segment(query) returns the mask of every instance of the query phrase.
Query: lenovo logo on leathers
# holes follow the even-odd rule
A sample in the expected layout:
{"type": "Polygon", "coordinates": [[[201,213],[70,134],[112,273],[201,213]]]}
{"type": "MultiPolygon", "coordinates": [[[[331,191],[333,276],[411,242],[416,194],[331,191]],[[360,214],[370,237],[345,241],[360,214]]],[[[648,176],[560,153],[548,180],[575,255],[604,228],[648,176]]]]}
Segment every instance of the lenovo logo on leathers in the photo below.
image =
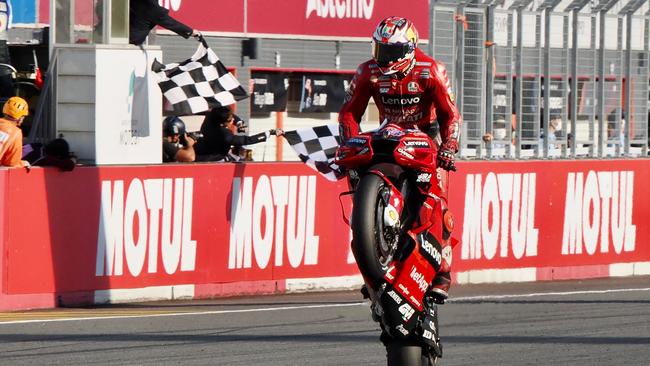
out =
{"type": "Polygon", "coordinates": [[[398,96],[394,97],[381,95],[381,99],[383,104],[388,105],[402,105],[409,106],[419,104],[421,99],[419,96],[398,96]]]}

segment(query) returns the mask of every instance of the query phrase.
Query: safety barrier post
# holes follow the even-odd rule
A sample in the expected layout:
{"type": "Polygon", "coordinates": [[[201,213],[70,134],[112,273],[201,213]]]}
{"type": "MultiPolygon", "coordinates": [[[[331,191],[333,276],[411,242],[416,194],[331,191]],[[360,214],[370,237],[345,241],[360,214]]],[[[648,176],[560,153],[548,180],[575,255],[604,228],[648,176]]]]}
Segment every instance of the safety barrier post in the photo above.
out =
{"type": "Polygon", "coordinates": [[[624,17],[626,26],[625,43],[625,59],[624,63],[625,87],[624,102],[625,117],[620,119],[623,125],[624,156],[646,155],[648,142],[647,138],[648,118],[648,40],[647,17],[635,14],[648,0],[631,0],[619,12],[619,16],[624,17]]]}
{"type": "Polygon", "coordinates": [[[516,8],[517,20],[517,24],[516,28],[517,34],[517,42],[515,50],[516,56],[516,67],[515,97],[516,95],[515,104],[516,125],[515,128],[515,158],[518,159],[521,157],[522,127],[522,78],[523,80],[522,73],[523,68],[522,65],[523,21],[523,7],[516,8]]]}
{"type": "MultiPolygon", "coordinates": [[[[493,6],[487,6],[485,10],[486,39],[485,43],[486,55],[486,65],[485,82],[486,88],[485,103],[487,112],[485,115],[485,133],[494,137],[493,128],[493,98],[494,88],[490,87],[494,84],[495,54],[494,47],[494,10],[493,6]]],[[[486,148],[487,157],[493,157],[492,144],[490,143],[486,144],[483,141],[479,146],[483,146],[485,144],[486,148]]]]}
{"type": "Polygon", "coordinates": [[[544,42],[543,65],[543,86],[544,93],[543,104],[544,108],[543,115],[543,119],[544,123],[542,127],[544,128],[543,137],[543,148],[542,153],[544,158],[548,158],[549,154],[549,135],[550,113],[550,91],[551,67],[550,63],[551,57],[551,7],[546,7],[540,10],[544,11],[544,42]]]}

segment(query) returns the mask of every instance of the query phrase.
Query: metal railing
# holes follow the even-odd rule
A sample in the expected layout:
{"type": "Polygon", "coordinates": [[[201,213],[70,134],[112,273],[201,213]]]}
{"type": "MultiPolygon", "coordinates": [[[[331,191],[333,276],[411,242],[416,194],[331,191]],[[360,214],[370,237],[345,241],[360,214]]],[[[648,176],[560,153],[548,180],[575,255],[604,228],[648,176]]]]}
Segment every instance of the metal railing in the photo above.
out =
{"type": "Polygon", "coordinates": [[[431,1],[430,53],[447,65],[448,73],[458,95],[457,103],[464,120],[460,156],[468,158],[560,158],[642,156],[648,154],[648,138],[650,99],[650,6],[647,0],[504,0],[456,1],[431,1]]]}

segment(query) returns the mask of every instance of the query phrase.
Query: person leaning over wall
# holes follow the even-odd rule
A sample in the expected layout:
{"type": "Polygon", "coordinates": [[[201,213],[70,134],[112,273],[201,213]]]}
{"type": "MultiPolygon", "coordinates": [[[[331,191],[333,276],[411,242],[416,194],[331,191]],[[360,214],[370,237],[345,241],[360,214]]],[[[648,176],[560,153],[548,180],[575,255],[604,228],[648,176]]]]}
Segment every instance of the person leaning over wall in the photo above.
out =
{"type": "Polygon", "coordinates": [[[52,167],[56,167],[65,172],[74,170],[77,160],[76,156],[70,152],[70,148],[68,142],[62,138],[57,138],[44,145],[40,143],[34,143],[23,145],[22,150],[22,158],[27,161],[33,166],[52,167]]]}
{"type": "Polygon", "coordinates": [[[234,161],[230,153],[231,148],[265,142],[272,135],[281,136],[285,133],[280,129],[273,129],[251,136],[237,134],[237,128],[235,121],[240,118],[235,116],[229,107],[218,107],[212,109],[205,118],[201,126],[200,131],[203,137],[198,140],[195,148],[197,156],[197,161],[234,161]]]}
{"type": "Polygon", "coordinates": [[[178,116],[169,116],[164,119],[163,124],[163,162],[191,162],[195,161],[195,149],[194,151],[195,140],[187,134],[185,123],[178,116]]]}
{"type": "Polygon", "coordinates": [[[0,118],[0,165],[10,167],[29,167],[29,162],[21,160],[22,156],[22,149],[23,137],[22,130],[19,128],[28,114],[28,104],[24,99],[15,96],[8,99],[3,106],[3,118],[0,118]]]}
{"type": "Polygon", "coordinates": [[[131,0],[129,12],[129,43],[136,45],[141,45],[146,39],[152,29],[158,25],[172,31],[186,39],[192,36],[196,37],[200,36],[200,32],[191,28],[184,24],[176,20],[169,15],[169,10],[159,5],[157,0],[131,0]]]}

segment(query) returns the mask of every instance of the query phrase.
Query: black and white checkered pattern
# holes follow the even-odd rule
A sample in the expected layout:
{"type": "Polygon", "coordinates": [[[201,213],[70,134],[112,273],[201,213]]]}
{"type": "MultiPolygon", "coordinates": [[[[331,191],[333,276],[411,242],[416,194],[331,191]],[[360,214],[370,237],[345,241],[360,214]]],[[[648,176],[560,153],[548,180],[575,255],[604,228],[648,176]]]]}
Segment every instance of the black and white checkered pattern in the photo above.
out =
{"type": "Polygon", "coordinates": [[[205,41],[201,37],[198,49],[191,58],[180,63],[162,64],[155,59],[152,65],[152,69],[158,76],[158,83],[166,99],[173,105],[175,115],[189,115],[206,111],[213,107],[226,106],[249,96],[235,77],[231,74],[221,62],[216,54],[210,49],[205,41]]]}
{"type": "Polygon", "coordinates": [[[340,144],[339,129],[338,124],[325,125],[285,132],[284,136],[303,162],[325,176],[327,180],[336,181],[342,177],[338,166],[333,163],[336,151],[340,144]]]}

